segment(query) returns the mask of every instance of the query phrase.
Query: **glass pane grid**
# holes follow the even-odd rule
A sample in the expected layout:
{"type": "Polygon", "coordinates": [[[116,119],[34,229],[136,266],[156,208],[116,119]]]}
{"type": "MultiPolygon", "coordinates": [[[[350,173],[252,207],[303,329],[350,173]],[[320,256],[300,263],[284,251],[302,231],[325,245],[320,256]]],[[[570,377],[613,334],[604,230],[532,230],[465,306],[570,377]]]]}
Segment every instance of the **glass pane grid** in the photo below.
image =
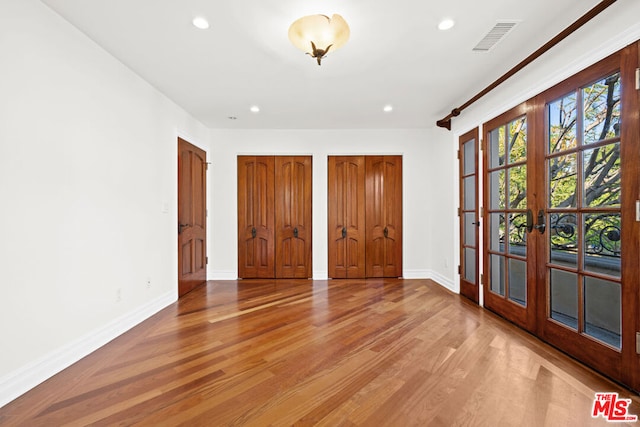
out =
{"type": "Polygon", "coordinates": [[[622,236],[620,211],[621,193],[620,132],[620,100],[621,90],[619,72],[593,82],[547,104],[548,143],[546,148],[548,253],[549,317],[559,323],[591,338],[617,349],[621,347],[621,303],[620,299],[621,277],[621,240],[622,236]]]}

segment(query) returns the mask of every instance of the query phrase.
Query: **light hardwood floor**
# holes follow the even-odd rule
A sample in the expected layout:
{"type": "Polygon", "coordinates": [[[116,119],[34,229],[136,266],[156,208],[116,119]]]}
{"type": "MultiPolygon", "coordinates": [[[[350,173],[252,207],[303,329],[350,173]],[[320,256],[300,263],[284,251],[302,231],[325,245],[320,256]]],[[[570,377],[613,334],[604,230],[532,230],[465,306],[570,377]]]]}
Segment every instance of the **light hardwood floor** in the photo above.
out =
{"type": "Polygon", "coordinates": [[[1,409],[0,425],[50,426],[75,425],[225,426],[230,425],[267,426],[310,425],[337,426],[484,426],[575,426],[606,425],[605,419],[590,417],[595,391],[618,392],[622,397],[634,399],[629,413],[640,414],[640,399],[498,317],[428,280],[339,280],[327,281],[291,280],[212,281],[1,409]]]}

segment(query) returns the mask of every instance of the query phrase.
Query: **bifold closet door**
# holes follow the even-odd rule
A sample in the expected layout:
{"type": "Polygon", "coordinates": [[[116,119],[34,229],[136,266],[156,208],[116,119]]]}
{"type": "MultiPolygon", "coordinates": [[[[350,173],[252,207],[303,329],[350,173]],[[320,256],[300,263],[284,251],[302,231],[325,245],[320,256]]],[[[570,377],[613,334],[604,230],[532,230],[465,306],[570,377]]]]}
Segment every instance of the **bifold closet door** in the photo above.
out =
{"type": "Polygon", "coordinates": [[[312,232],[312,160],[310,156],[275,156],[275,235],[276,248],[275,253],[276,278],[308,278],[312,276],[311,242],[312,232]]]}
{"type": "Polygon", "coordinates": [[[274,156],[238,156],[237,176],[238,194],[238,277],[243,278],[273,278],[275,274],[274,211],[274,156]]]}
{"type": "Polygon", "coordinates": [[[402,277],[402,156],[365,156],[366,180],[366,277],[402,277]]]}
{"type": "Polygon", "coordinates": [[[328,161],[328,271],[330,278],[365,278],[365,165],[363,156],[329,156],[328,161]]]}

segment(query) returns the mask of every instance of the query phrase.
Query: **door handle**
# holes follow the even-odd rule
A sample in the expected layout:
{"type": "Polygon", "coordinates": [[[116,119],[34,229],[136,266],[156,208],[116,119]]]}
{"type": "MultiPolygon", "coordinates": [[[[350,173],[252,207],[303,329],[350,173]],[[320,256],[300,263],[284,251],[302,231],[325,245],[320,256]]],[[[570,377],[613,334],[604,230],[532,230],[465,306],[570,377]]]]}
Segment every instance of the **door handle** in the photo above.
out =
{"type": "Polygon", "coordinates": [[[531,210],[532,209],[528,209],[526,213],[526,226],[527,232],[531,233],[534,227],[533,218],[533,214],[531,210]]]}
{"type": "Polygon", "coordinates": [[[546,227],[544,210],[540,209],[538,213],[537,217],[537,221],[538,223],[533,227],[536,228],[542,235],[545,231],[546,227]]]}
{"type": "Polygon", "coordinates": [[[388,238],[388,229],[386,226],[383,231],[384,237],[387,238],[388,238]]]}
{"type": "Polygon", "coordinates": [[[255,238],[257,234],[257,231],[255,227],[253,227],[251,231],[252,238],[255,238]]]}
{"type": "Polygon", "coordinates": [[[183,224],[179,223],[178,226],[178,232],[180,235],[183,229],[184,228],[189,226],[189,224],[183,224]]]}
{"type": "Polygon", "coordinates": [[[293,229],[293,232],[294,238],[298,238],[298,231],[297,227],[293,229]]]}
{"type": "Polygon", "coordinates": [[[343,227],[342,230],[342,238],[346,238],[347,234],[347,230],[346,227],[343,227]]]}
{"type": "Polygon", "coordinates": [[[478,222],[474,222],[470,223],[473,225],[477,225],[475,226],[480,227],[480,221],[476,221],[478,222]]]}

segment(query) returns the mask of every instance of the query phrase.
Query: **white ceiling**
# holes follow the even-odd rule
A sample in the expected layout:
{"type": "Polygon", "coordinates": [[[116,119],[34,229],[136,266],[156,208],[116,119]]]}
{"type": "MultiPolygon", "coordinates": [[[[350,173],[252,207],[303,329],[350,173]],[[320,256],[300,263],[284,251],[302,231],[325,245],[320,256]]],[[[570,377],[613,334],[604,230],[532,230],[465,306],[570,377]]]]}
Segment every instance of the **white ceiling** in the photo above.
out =
{"type": "Polygon", "coordinates": [[[248,129],[273,128],[287,129],[370,128],[430,128],[439,119],[477,93],[593,7],[600,0],[453,0],[443,1],[421,0],[41,0],[208,127],[248,129]],[[287,35],[289,25],[300,16],[340,13],[351,26],[351,39],[343,48],[325,58],[321,66],[290,44],[287,35]],[[498,20],[521,20],[512,32],[488,54],[471,51],[498,20]],[[198,30],[190,23],[195,16],[205,16],[212,26],[207,30],[198,30]],[[444,17],[454,18],[456,24],[450,31],[439,31],[437,23],[444,17]],[[393,104],[394,111],[385,114],[383,106],[393,104]],[[260,106],[260,113],[249,112],[252,104],[260,106]]]}

